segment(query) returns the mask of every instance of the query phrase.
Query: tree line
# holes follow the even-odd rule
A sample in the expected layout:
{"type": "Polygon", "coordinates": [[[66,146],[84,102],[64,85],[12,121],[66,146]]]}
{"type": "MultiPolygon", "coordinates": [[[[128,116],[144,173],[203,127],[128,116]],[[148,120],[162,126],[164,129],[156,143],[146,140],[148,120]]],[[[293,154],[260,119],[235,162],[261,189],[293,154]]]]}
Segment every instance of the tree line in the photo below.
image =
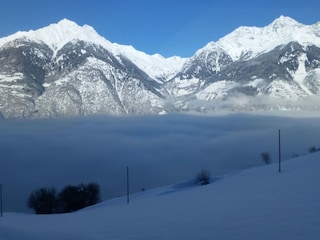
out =
{"type": "Polygon", "coordinates": [[[100,194],[100,187],[97,183],[93,183],[85,184],[82,183],[76,186],[70,185],[65,186],[59,193],[55,188],[41,188],[36,190],[31,193],[27,201],[27,206],[32,209],[33,209],[36,214],[45,214],[64,213],[73,212],[78,210],[95,204],[101,201],[100,194]]]}

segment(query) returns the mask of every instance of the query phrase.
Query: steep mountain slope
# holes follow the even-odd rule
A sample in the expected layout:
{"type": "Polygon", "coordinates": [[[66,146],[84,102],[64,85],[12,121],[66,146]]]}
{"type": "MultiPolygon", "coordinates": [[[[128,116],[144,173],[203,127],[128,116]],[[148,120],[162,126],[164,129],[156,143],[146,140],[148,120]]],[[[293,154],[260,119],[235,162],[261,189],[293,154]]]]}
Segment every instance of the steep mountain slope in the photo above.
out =
{"type": "Polygon", "coordinates": [[[279,18],[274,20],[270,25],[261,28],[257,27],[240,27],[231,33],[220,39],[217,44],[227,51],[233,60],[246,59],[252,58],[258,56],[259,54],[271,51],[276,47],[281,45],[285,45],[291,42],[299,42],[302,46],[315,45],[320,46],[320,22],[313,25],[304,25],[289,17],[281,16],[279,18]]]}
{"type": "Polygon", "coordinates": [[[188,59],[177,57],[165,58],[157,54],[151,55],[138,51],[131,46],[125,46],[110,42],[101,36],[90,26],[79,26],[75,23],[65,19],[56,24],[34,31],[22,32],[0,39],[0,113],[5,118],[40,118],[100,114],[157,114],[169,112],[192,111],[213,111],[221,108],[229,110],[310,109],[319,110],[318,104],[314,104],[320,93],[320,22],[313,25],[303,25],[288,17],[281,16],[268,26],[260,28],[256,27],[241,27],[216,42],[210,42],[188,59]]]}
{"type": "Polygon", "coordinates": [[[18,33],[1,41],[0,60],[0,110],[5,117],[41,117],[55,117],[84,114],[126,114],[130,113],[139,114],[156,114],[162,111],[162,96],[159,83],[152,79],[125,56],[121,55],[121,49],[99,36],[92,28],[87,26],[80,27],[66,19],[58,23],[37,31],[32,31],[25,33],[18,33]]]}
{"type": "Polygon", "coordinates": [[[149,55],[143,52],[138,51],[131,46],[120,45],[115,43],[112,43],[98,34],[91,26],[85,25],[81,27],[69,20],[64,19],[59,22],[35,31],[23,32],[19,32],[8,37],[0,39],[0,47],[8,42],[12,42],[13,47],[15,39],[28,39],[28,41],[46,44],[49,48],[53,50],[55,55],[65,44],[75,42],[80,40],[81,41],[97,45],[101,47],[116,56],[123,55],[131,61],[133,62],[150,76],[154,78],[161,78],[164,76],[169,76],[178,72],[186,60],[186,59],[175,56],[167,59],[157,54],[153,55],[149,55]]]}
{"type": "Polygon", "coordinates": [[[310,97],[319,96],[320,77],[319,73],[320,29],[320,23],[309,26],[301,24],[290,18],[281,16],[268,26],[262,28],[252,27],[241,27],[218,41],[209,43],[203,48],[197,51],[195,55],[189,59],[180,73],[170,80],[167,86],[171,89],[170,93],[180,97],[180,103],[186,110],[195,109],[204,111],[225,108],[239,111],[240,110],[298,109],[305,108],[318,110],[318,106],[310,101],[310,97]]]}

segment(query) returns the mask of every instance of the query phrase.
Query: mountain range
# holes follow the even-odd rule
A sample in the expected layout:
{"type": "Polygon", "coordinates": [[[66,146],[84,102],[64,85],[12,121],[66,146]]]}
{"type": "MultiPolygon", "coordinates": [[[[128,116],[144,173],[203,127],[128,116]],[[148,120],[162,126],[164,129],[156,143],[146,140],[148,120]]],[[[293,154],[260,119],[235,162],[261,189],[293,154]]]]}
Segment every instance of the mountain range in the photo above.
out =
{"type": "Polygon", "coordinates": [[[84,115],[108,114],[115,115],[164,114],[174,112],[209,112],[222,110],[238,111],[294,110],[301,109],[318,111],[320,107],[317,103],[320,95],[320,22],[310,25],[304,25],[289,17],[281,16],[266,27],[241,27],[215,42],[211,42],[199,50],[190,58],[173,57],[165,58],[158,54],[149,55],[132,47],[109,42],[88,25],[80,26],[66,19],[35,31],[21,32],[0,39],[0,118],[55,118],[84,115]]]}

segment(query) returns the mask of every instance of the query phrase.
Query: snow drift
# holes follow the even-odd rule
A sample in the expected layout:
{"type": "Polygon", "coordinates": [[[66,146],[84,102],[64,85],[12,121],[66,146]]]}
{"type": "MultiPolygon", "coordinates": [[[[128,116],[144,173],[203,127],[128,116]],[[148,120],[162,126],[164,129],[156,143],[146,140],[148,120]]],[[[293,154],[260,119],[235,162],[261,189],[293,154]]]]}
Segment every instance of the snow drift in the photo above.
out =
{"type": "Polygon", "coordinates": [[[105,239],[197,239],[223,239],[230,240],[253,239],[257,240],[268,239],[314,240],[320,238],[320,210],[319,206],[320,194],[318,190],[320,185],[320,177],[319,173],[320,163],[320,153],[315,153],[302,157],[294,158],[283,163],[283,170],[280,174],[276,164],[241,171],[230,174],[212,178],[211,184],[204,186],[195,186],[192,180],[184,183],[156,189],[139,193],[132,196],[130,204],[127,204],[125,198],[114,199],[72,214],[50,215],[39,216],[26,214],[5,213],[0,223],[0,238],[3,240],[80,239],[100,240],[105,239]]]}

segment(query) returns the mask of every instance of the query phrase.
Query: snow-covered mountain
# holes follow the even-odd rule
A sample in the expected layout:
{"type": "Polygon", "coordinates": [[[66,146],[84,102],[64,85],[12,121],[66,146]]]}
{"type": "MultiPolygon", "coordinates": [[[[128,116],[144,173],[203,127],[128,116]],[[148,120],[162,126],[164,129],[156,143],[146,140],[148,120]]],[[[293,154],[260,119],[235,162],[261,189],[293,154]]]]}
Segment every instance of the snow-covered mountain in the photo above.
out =
{"type": "Polygon", "coordinates": [[[289,17],[281,16],[279,18],[273,21],[270,25],[261,28],[255,27],[240,27],[226,36],[220,39],[217,43],[220,46],[231,56],[234,61],[241,59],[246,59],[253,58],[263,53],[270,52],[278,46],[287,44],[291,42],[299,42],[302,46],[315,45],[320,46],[320,21],[316,24],[307,26],[300,23],[289,17]]]}
{"type": "Polygon", "coordinates": [[[24,39],[33,42],[42,43],[48,45],[51,50],[53,50],[55,56],[59,50],[63,48],[68,43],[81,41],[100,46],[116,56],[123,55],[129,59],[137,65],[150,76],[156,78],[160,78],[164,75],[169,76],[179,71],[186,60],[176,56],[167,59],[158,54],[153,55],[149,55],[143,52],[138,51],[131,46],[120,45],[115,43],[112,43],[98,34],[91,26],[85,25],[81,27],[75,23],[67,19],[64,19],[56,24],[52,24],[39,30],[26,32],[19,32],[8,37],[0,39],[0,47],[9,42],[13,42],[12,46],[19,47],[14,45],[14,41],[18,39],[24,39]]]}
{"type": "Polygon", "coordinates": [[[63,20],[57,23],[36,31],[20,32],[0,40],[0,107],[1,111],[5,117],[56,117],[68,115],[109,114],[156,114],[163,111],[162,102],[161,86],[154,75],[152,79],[147,73],[151,69],[155,69],[162,74],[173,74],[171,69],[167,71],[167,63],[165,59],[161,59],[163,64],[158,66],[152,64],[159,56],[149,56],[130,47],[111,43],[96,33],[93,28],[86,26],[81,27],[68,20],[63,20]],[[134,60],[142,64],[140,68],[132,61],[134,60]],[[145,66],[145,62],[150,62],[150,66],[145,66]]]}
{"type": "Polygon", "coordinates": [[[244,110],[297,109],[305,108],[312,109],[319,109],[316,102],[319,95],[320,79],[319,63],[320,57],[320,22],[313,25],[303,25],[288,17],[281,16],[269,25],[261,28],[255,27],[241,27],[216,42],[210,42],[203,48],[197,51],[186,63],[180,72],[166,84],[171,90],[171,94],[180,98],[178,104],[187,110],[193,109],[206,111],[225,108],[237,111],[244,110]]]}
{"type": "Polygon", "coordinates": [[[285,109],[297,109],[306,108],[319,110],[315,102],[320,94],[320,22],[313,25],[303,25],[288,17],[282,16],[266,27],[241,27],[216,42],[210,42],[204,48],[200,49],[190,58],[173,57],[165,58],[158,54],[150,55],[135,49],[131,46],[125,46],[110,42],[101,36],[90,26],[79,26],[75,23],[66,19],[35,31],[21,32],[0,39],[0,114],[5,118],[15,117],[36,118],[99,114],[157,114],[169,112],[192,111],[209,111],[225,108],[230,110],[285,109]]]}

